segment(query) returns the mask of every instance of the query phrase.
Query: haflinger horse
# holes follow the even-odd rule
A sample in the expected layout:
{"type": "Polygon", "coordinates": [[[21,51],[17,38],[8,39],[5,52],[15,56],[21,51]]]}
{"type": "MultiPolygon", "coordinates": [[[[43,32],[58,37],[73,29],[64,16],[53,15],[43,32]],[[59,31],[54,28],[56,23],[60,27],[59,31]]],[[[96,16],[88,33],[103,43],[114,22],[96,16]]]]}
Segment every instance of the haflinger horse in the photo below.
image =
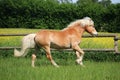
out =
{"type": "Polygon", "coordinates": [[[53,59],[51,55],[51,51],[50,50],[51,48],[60,49],[67,49],[71,48],[76,51],[76,54],[77,58],[76,62],[82,66],[83,66],[83,62],[82,62],[84,54],[84,52],[79,46],[83,33],[86,31],[92,35],[96,36],[97,34],[97,32],[95,28],[94,27],[94,23],[92,19],[88,17],[84,17],[86,18],[76,20],[76,21],[70,23],[67,27],[62,30],[58,31],[50,30],[40,30],[40,31],[36,33],[35,39],[35,43],[39,46],[43,48],[45,50],[47,58],[49,59],[54,66],[59,67],[53,59]]]}

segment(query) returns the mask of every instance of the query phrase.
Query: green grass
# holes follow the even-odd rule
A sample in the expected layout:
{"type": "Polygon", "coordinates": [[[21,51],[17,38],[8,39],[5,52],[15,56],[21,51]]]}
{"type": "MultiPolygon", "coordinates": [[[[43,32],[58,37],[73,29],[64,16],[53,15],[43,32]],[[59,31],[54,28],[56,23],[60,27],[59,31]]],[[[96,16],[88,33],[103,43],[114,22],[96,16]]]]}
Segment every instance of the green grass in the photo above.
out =
{"type": "MultiPolygon", "coordinates": [[[[19,37],[21,36],[6,36],[4,37],[0,36],[0,47],[4,47],[13,46],[21,46],[21,40],[23,36],[19,37]]],[[[17,28],[0,28],[0,34],[24,34],[35,33],[40,30],[38,29],[31,29],[17,28]]]]}
{"type": "MultiPolygon", "coordinates": [[[[95,62],[85,61],[84,63],[86,67],[80,67],[79,65],[75,65],[74,61],[71,61],[71,63],[67,65],[63,65],[61,64],[59,68],[56,68],[51,65],[46,59],[37,59],[36,63],[36,67],[34,68],[31,67],[31,62],[30,58],[16,58],[10,57],[8,58],[0,58],[0,80],[119,80],[120,78],[119,73],[120,75],[120,71],[119,69],[120,67],[120,63],[118,62],[95,62]]],[[[66,62],[64,61],[64,63],[68,63],[66,62]]]]}
{"type": "Polygon", "coordinates": [[[0,28],[0,34],[22,34],[26,33],[24,34],[29,33],[34,33],[40,30],[41,29],[30,29],[18,28],[0,28]]]}
{"type": "Polygon", "coordinates": [[[104,38],[106,37],[102,38],[104,37],[101,38],[93,37],[91,38],[83,38],[81,43],[80,46],[82,48],[91,48],[98,49],[103,48],[101,49],[108,48],[110,49],[114,47],[114,41],[112,37],[109,38],[109,37],[104,38]]]}

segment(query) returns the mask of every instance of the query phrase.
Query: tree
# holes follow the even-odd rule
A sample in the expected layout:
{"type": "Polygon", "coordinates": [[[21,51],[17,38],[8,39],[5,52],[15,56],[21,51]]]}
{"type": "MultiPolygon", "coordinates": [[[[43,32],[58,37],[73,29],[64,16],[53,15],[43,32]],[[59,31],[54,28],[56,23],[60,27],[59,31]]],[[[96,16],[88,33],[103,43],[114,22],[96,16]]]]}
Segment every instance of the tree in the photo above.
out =
{"type": "Polygon", "coordinates": [[[119,28],[120,24],[120,21],[119,23],[120,19],[120,4],[113,4],[109,6],[108,6],[107,10],[104,14],[104,18],[103,19],[105,23],[106,24],[108,25],[104,26],[106,29],[106,31],[111,32],[120,32],[120,26],[119,28]]]}
{"type": "Polygon", "coordinates": [[[101,0],[99,3],[103,5],[105,7],[109,7],[107,6],[111,5],[112,1],[111,3],[111,0],[101,0]]]}
{"type": "Polygon", "coordinates": [[[70,0],[57,0],[61,3],[72,3],[74,1],[70,0]]]}
{"type": "Polygon", "coordinates": [[[78,0],[77,3],[79,5],[85,5],[93,3],[98,3],[98,0],[78,0]]]}

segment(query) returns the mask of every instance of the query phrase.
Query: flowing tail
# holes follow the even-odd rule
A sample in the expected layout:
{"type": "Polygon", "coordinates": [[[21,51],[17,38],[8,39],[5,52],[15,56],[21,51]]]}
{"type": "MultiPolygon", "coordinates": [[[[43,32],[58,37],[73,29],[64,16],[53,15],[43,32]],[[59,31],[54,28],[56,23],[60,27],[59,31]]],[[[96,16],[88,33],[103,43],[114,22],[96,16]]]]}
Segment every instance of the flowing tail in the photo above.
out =
{"type": "Polygon", "coordinates": [[[28,49],[24,49],[23,51],[23,49],[20,51],[19,51],[16,49],[14,49],[14,56],[17,57],[25,57],[23,56],[27,55],[28,49]]]}
{"type": "Polygon", "coordinates": [[[20,56],[24,57],[26,55],[27,55],[28,50],[31,48],[35,48],[35,43],[34,38],[36,34],[30,34],[26,36],[22,39],[22,47],[20,51],[19,51],[16,49],[14,49],[14,56],[17,57],[22,57],[20,56]]]}
{"type": "Polygon", "coordinates": [[[14,49],[14,55],[15,57],[19,57],[22,56],[20,52],[21,51],[19,51],[16,49],[14,49]]]}

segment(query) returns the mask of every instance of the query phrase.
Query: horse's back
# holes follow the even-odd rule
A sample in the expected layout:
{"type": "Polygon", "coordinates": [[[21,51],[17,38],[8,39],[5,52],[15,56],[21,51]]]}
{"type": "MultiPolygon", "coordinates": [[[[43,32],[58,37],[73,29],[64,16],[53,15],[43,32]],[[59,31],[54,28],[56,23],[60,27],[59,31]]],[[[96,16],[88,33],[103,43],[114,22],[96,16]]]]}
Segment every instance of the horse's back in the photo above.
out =
{"type": "Polygon", "coordinates": [[[48,45],[50,41],[50,31],[48,30],[42,30],[38,32],[37,31],[35,38],[35,42],[40,45],[48,45]]]}
{"type": "Polygon", "coordinates": [[[40,31],[36,34],[35,39],[36,43],[42,46],[47,45],[48,45],[52,48],[56,48],[65,47],[63,48],[68,47],[70,46],[70,42],[68,36],[66,35],[67,34],[62,31],[56,31],[52,30],[54,31],[50,30],[42,30],[40,31]]]}

